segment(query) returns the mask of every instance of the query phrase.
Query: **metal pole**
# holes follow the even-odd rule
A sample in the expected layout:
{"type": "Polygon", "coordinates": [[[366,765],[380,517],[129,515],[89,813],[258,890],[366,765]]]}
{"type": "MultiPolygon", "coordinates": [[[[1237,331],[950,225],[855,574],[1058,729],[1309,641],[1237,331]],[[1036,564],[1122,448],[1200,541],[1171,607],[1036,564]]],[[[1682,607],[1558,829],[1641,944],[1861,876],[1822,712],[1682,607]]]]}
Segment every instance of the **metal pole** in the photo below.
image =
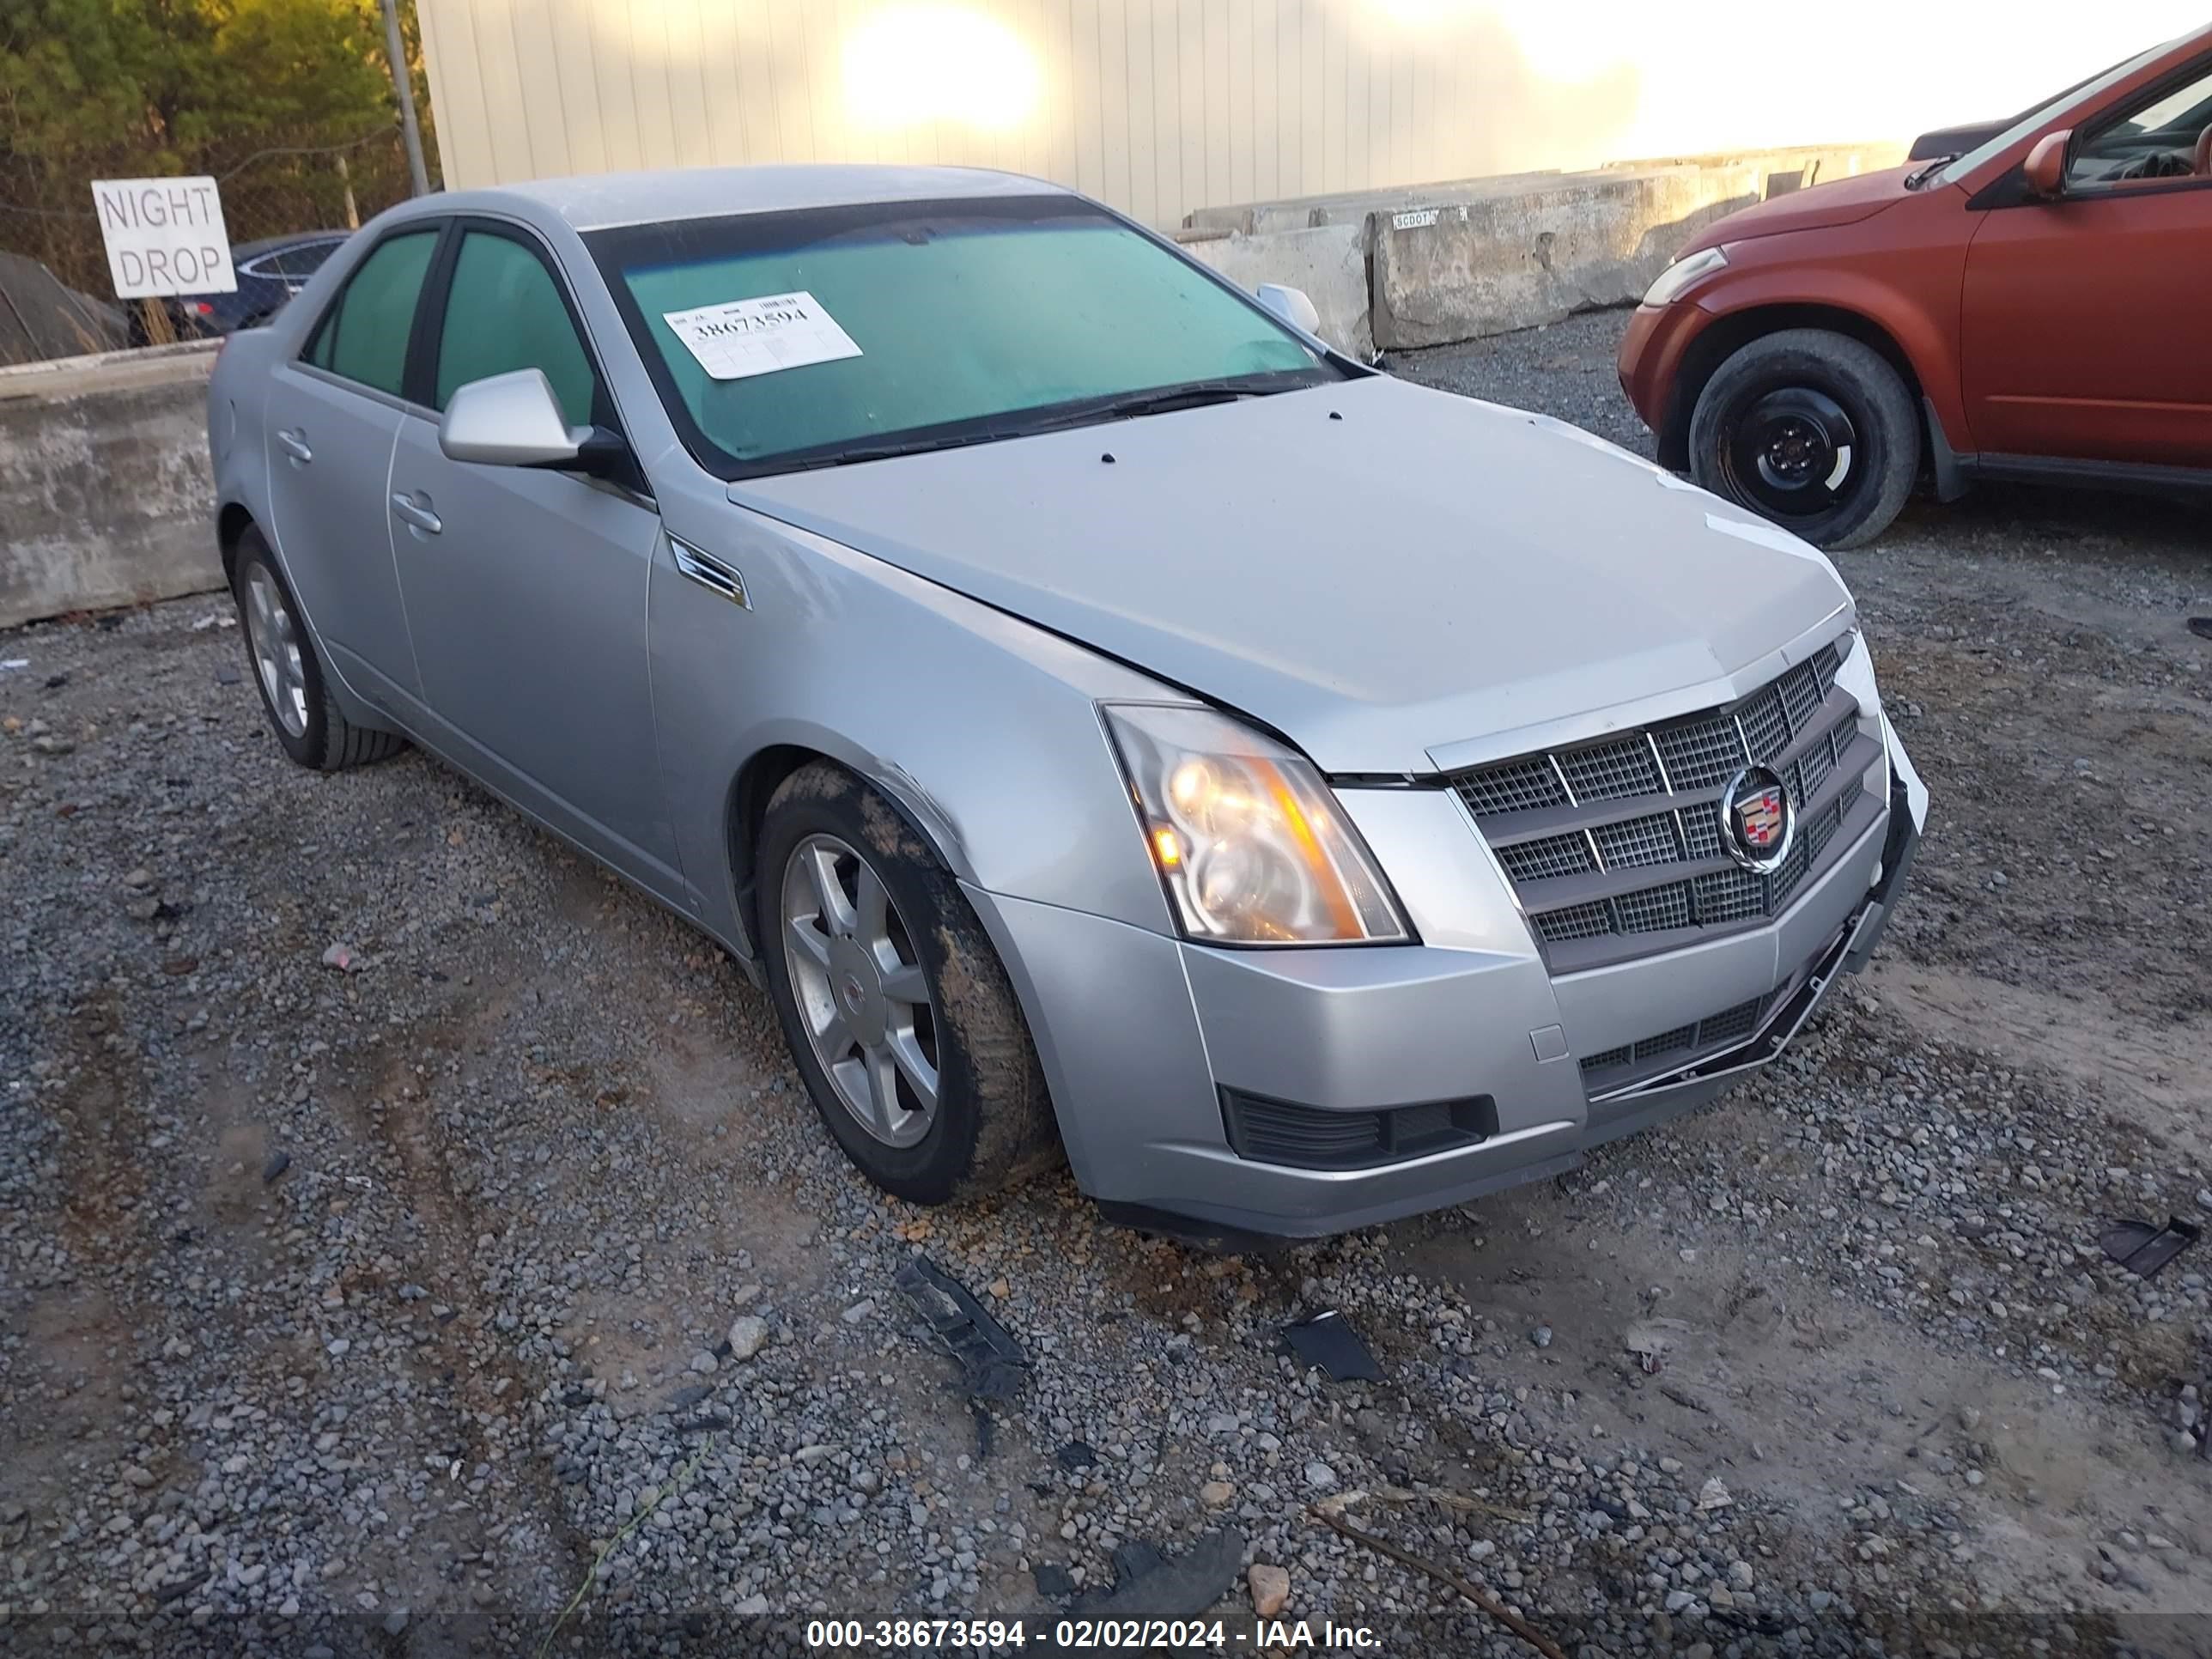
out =
{"type": "Polygon", "coordinates": [[[428,194],[428,185],[411,82],[404,52],[396,0],[380,0],[389,62],[400,109],[404,137],[414,196],[428,194]]]}
{"type": "Polygon", "coordinates": [[[343,189],[345,221],[349,230],[360,228],[360,221],[356,197],[350,182],[349,164],[346,157],[342,152],[336,156],[337,171],[343,189]]]}

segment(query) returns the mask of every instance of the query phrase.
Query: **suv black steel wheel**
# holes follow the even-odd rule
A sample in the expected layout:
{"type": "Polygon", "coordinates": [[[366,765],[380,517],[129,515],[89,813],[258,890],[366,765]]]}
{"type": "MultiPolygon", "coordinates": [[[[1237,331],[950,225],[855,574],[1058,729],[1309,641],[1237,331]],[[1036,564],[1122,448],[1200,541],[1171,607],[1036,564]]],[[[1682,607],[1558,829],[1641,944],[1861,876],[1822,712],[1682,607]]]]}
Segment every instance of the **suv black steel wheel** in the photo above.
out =
{"type": "Polygon", "coordinates": [[[1692,416],[1689,444],[1691,470],[1697,482],[1820,546],[1841,550],[1872,541],[1895,518],[1912,489],[1920,460],[1920,428],[1908,389],[1894,368],[1871,347],[1845,336],[1821,330],[1790,330],[1755,339],[1727,359],[1702,391],[1692,416]]]}

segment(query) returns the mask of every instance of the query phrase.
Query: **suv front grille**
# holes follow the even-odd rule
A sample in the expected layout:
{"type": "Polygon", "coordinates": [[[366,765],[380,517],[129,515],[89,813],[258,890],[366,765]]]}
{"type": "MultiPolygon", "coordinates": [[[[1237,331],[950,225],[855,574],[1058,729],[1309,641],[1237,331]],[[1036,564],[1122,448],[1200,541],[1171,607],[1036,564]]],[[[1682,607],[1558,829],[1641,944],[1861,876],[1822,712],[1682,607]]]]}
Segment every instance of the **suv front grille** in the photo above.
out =
{"type": "Polygon", "coordinates": [[[1780,913],[1801,889],[1880,814],[1881,802],[1861,783],[1881,754],[1876,739],[1861,730],[1856,700],[1835,684],[1849,635],[1737,702],[1580,745],[1516,757],[1468,770],[1450,779],[1510,879],[1555,971],[1571,971],[1678,947],[1716,930],[1755,925],[1780,913]],[[1724,854],[1717,805],[1720,793],[1740,769],[1753,763],[1771,767],[1782,777],[1798,813],[1797,838],[1784,866],[1765,876],[1741,867],[1724,854]]]}

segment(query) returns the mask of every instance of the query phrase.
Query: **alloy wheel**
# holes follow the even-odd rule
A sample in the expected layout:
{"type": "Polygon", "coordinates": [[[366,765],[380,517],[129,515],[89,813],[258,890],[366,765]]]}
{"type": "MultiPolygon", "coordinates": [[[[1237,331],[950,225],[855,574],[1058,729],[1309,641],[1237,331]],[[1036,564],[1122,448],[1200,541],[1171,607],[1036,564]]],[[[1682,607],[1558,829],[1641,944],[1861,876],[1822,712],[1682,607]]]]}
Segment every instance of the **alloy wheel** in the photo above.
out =
{"type": "Polygon", "coordinates": [[[245,611],[249,647],[270,706],[283,731],[295,739],[305,735],[307,720],[307,690],[300,640],[282,591],[266,566],[258,562],[250,564],[246,575],[245,611]]]}
{"type": "Polygon", "coordinates": [[[781,939],[794,1000],[813,1052],[843,1107],[870,1136],[892,1147],[911,1147],[927,1136],[937,1116],[940,1084],[936,1018],[928,981],[907,927],[879,873],[853,848],[835,836],[816,833],[794,848],[783,872],[780,908],[781,939]]]}

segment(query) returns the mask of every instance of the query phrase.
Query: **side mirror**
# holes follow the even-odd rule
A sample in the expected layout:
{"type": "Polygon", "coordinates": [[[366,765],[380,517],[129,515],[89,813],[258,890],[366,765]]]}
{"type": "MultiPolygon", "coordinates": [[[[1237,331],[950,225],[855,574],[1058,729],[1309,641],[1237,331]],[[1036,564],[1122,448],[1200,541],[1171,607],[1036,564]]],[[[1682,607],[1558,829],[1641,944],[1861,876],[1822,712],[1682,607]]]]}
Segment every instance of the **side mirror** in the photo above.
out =
{"type": "Polygon", "coordinates": [[[1273,283],[1261,283],[1255,289],[1256,296],[1262,306],[1283,320],[1310,335],[1317,335],[1320,325],[1319,313],[1312,301],[1303,290],[1295,287],[1273,283]]]}
{"type": "Polygon", "coordinates": [[[453,460],[493,465],[574,466],[592,434],[590,428],[568,428],[544,371],[532,367],[465,384],[453,392],[440,423],[440,447],[453,460]]]}
{"type": "Polygon", "coordinates": [[[449,459],[481,465],[569,470],[640,486],[629,447],[617,433],[599,427],[568,427],[546,375],[533,367],[465,384],[453,392],[440,423],[440,447],[449,459]]]}
{"type": "Polygon", "coordinates": [[[2048,199],[2056,198],[2063,193],[2069,143],[2072,136],[2069,129],[2045,135],[2034,143],[2022,166],[2022,177],[2029,191],[2035,197],[2048,199]]]}

